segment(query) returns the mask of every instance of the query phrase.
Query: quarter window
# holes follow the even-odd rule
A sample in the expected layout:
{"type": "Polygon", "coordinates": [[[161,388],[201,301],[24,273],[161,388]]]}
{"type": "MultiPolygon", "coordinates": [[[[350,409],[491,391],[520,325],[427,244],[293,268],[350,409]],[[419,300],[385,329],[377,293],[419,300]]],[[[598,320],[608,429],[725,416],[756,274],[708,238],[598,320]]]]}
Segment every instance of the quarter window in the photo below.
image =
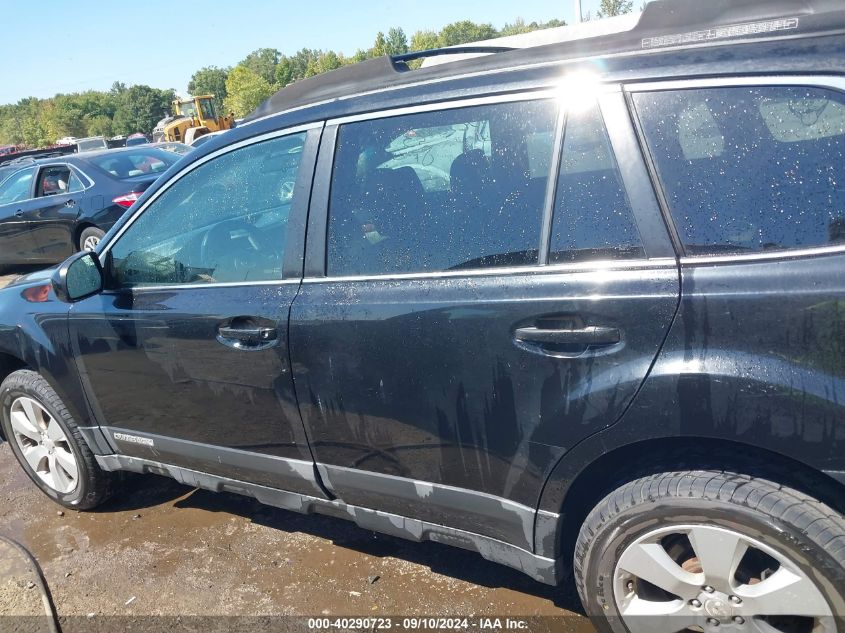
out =
{"type": "Polygon", "coordinates": [[[845,243],[845,107],[842,93],[814,87],[766,86],[762,87],[734,87],[641,93],[634,95],[634,102],[676,225],[688,255],[711,255],[771,251],[845,243]]]}
{"type": "Polygon", "coordinates": [[[340,129],[330,198],[327,269],[329,275],[384,274],[536,264],[544,199],[558,105],[551,100],[496,104],[393,117],[347,124],[340,129]]]}
{"type": "Polygon", "coordinates": [[[305,137],[304,133],[257,143],[229,152],[201,165],[180,178],[147,208],[126,231],[110,250],[108,265],[114,286],[263,281],[280,279],[289,210],[294,197],[299,194],[295,188],[305,137]]]}
{"type": "Polygon", "coordinates": [[[598,105],[570,111],[567,117],[550,244],[549,262],[567,262],[614,258],[641,258],[645,255],[630,204],[628,200],[598,105]]]}

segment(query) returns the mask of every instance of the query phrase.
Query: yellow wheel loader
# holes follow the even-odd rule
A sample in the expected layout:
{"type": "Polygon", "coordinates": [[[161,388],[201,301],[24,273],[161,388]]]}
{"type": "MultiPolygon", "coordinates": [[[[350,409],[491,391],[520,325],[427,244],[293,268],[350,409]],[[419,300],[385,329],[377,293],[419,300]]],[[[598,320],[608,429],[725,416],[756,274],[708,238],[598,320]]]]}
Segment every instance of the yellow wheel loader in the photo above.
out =
{"type": "Polygon", "coordinates": [[[158,122],[153,132],[153,142],[179,142],[190,144],[195,138],[211,132],[227,130],[233,127],[234,117],[219,115],[216,111],[213,100],[214,95],[199,95],[185,100],[173,100],[173,116],[168,116],[158,122]]]}

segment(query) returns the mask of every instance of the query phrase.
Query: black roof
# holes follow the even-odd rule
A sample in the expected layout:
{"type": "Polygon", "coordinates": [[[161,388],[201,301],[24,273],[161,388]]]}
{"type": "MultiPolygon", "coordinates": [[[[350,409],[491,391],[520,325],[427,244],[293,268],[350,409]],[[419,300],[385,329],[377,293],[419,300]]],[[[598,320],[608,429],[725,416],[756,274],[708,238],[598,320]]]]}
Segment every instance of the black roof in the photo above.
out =
{"type": "Polygon", "coordinates": [[[290,110],[364,94],[452,78],[462,75],[481,74],[584,58],[629,53],[647,54],[651,52],[699,47],[709,47],[753,41],[791,38],[845,31],[845,4],[840,0],[655,0],[647,5],[635,27],[624,32],[502,52],[410,71],[402,56],[393,58],[387,56],[369,60],[293,83],[274,94],[244,120],[248,122],[290,110]]]}

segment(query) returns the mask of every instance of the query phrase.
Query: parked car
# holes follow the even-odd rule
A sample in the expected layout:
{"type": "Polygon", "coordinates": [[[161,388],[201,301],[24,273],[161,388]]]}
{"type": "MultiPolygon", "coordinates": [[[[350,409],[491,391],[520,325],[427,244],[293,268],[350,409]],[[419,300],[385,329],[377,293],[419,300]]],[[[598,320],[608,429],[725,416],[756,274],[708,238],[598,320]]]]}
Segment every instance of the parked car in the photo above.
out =
{"type": "Polygon", "coordinates": [[[241,125],[196,149],[150,187],[96,248],[0,290],[0,422],[14,454],[34,483],[60,505],[92,509],[120,490],[120,470],[168,475],[192,486],[241,493],[284,509],[350,518],[366,529],[464,547],[553,585],[573,575],[585,609],[601,632],[737,631],[841,632],[845,606],[845,94],[845,7],[826,0],[782,2],[655,0],[632,29],[611,35],[503,52],[413,71],[407,63],[435,51],[372,60],[289,85],[272,97],[241,125]]]}
{"type": "Polygon", "coordinates": [[[139,133],[134,134],[130,135],[126,138],[125,146],[129,147],[132,146],[147,144],[150,142],[146,135],[139,133]]]}
{"type": "Polygon", "coordinates": [[[177,154],[181,156],[192,151],[192,147],[180,142],[157,142],[148,144],[149,147],[154,147],[177,154]]]}
{"type": "Polygon", "coordinates": [[[0,266],[23,264],[55,264],[78,250],[94,248],[105,233],[152,182],[179,159],[178,155],[158,148],[139,147],[59,156],[16,163],[2,169],[10,172],[0,174],[0,266]]]}
{"type": "Polygon", "coordinates": [[[89,137],[80,139],[76,139],[75,143],[77,150],[79,153],[83,152],[94,151],[102,149],[109,149],[108,141],[102,136],[96,136],[94,137],[89,137]]]}
{"type": "Polygon", "coordinates": [[[189,147],[194,148],[198,148],[217,136],[224,133],[224,131],[219,131],[215,132],[211,132],[195,138],[189,145],[189,147]]]}

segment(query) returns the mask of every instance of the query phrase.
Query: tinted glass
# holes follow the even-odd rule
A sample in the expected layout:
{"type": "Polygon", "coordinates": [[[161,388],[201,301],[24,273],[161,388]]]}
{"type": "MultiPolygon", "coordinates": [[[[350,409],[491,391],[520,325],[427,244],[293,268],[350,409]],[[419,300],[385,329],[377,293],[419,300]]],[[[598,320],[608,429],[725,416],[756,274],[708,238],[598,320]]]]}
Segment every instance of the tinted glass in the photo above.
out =
{"type": "Polygon", "coordinates": [[[845,242],[845,108],[842,94],[821,88],[768,86],[685,90],[637,94],[633,98],[677,227],[688,255],[709,255],[811,247],[845,242]]]}
{"type": "Polygon", "coordinates": [[[139,176],[163,173],[166,169],[177,161],[179,156],[161,149],[139,146],[137,150],[109,152],[88,158],[92,163],[119,179],[124,179],[139,176]]]}
{"type": "Polygon", "coordinates": [[[232,151],[201,165],[178,180],[150,205],[119,239],[110,252],[112,284],[116,286],[280,280],[289,209],[296,191],[295,186],[305,134],[299,134],[262,142],[232,151]]]}
{"type": "Polygon", "coordinates": [[[19,172],[8,177],[0,186],[0,204],[7,204],[28,199],[30,196],[32,181],[35,168],[30,168],[19,172]]]}
{"type": "Polygon", "coordinates": [[[331,191],[328,237],[328,274],[333,275],[379,274],[535,264],[557,107],[551,100],[481,106],[387,118],[344,125],[340,131],[331,191]]]}
{"type": "Polygon", "coordinates": [[[83,190],[85,186],[81,179],[75,172],[71,171],[70,176],[70,180],[68,186],[68,193],[75,193],[83,190]]]}
{"type": "Polygon", "coordinates": [[[39,174],[36,195],[38,197],[63,194],[68,192],[69,184],[71,177],[71,171],[69,167],[65,166],[50,166],[42,169],[39,174]]]}
{"type": "Polygon", "coordinates": [[[641,241],[599,108],[597,104],[591,107],[568,112],[552,229],[549,260],[553,262],[583,261],[594,259],[621,258],[640,258],[645,256],[641,241]]]}

